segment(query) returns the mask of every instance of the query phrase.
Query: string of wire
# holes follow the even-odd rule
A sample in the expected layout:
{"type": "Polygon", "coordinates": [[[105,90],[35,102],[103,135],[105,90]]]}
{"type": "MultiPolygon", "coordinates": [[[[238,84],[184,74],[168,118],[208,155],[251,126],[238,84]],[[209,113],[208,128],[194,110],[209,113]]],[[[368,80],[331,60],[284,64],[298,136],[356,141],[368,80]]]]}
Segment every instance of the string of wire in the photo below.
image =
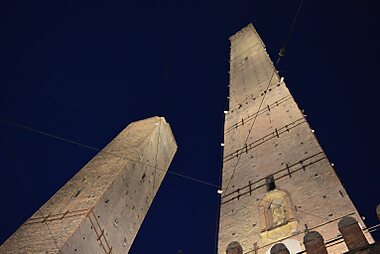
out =
{"type": "MultiPolygon", "coordinates": [[[[41,131],[19,124],[1,119],[1,121],[6,123],[11,124],[24,129],[44,135],[64,141],[92,150],[100,152],[106,152],[99,149],[92,146],[87,145],[65,138],[59,137],[55,135],[41,131]]],[[[290,38],[290,35],[294,28],[296,21],[301,9],[303,1],[302,0],[297,12],[296,17],[293,21],[290,31],[285,41],[284,46],[281,50],[278,59],[276,63],[275,68],[277,68],[279,62],[284,53],[287,44],[290,38]]],[[[265,99],[267,89],[268,90],[276,71],[275,69],[272,74],[265,92],[260,104],[258,111],[255,115],[255,117],[248,133],[245,143],[245,146],[250,136],[252,130],[257,118],[259,112],[262,106],[265,99]]],[[[169,174],[175,175],[193,181],[210,186],[214,187],[219,188],[219,186],[196,178],[185,175],[171,171],[168,171],[169,174]]],[[[230,178],[228,182],[226,190],[227,190],[230,182],[239,163],[240,155],[234,168],[233,173],[230,178]]],[[[142,164],[146,166],[152,167],[152,166],[138,161],[132,160],[129,158],[125,158],[132,162],[142,164]]],[[[157,167],[157,163],[154,168],[159,170],[166,171],[157,167]]],[[[217,215],[219,214],[219,210],[217,208],[217,215]]],[[[158,152],[158,146],[157,148],[157,154],[158,152]]],[[[111,155],[119,156],[115,154],[111,155]]]]}
{"type": "MultiPolygon", "coordinates": [[[[44,214],[38,204],[35,198],[34,197],[33,192],[29,184],[21,167],[21,165],[18,161],[16,156],[2,128],[0,126],[0,132],[4,143],[17,169],[17,170],[21,177],[22,181],[27,189],[33,203],[37,208],[37,212],[39,212],[42,217],[45,218],[44,214]]],[[[49,227],[48,223],[44,223],[46,226],[49,233],[53,240],[54,244],[57,249],[59,254],[61,252],[58,246],[57,240],[54,236],[50,227],[49,227]]]]}
{"type": "Polygon", "coordinates": [[[152,165],[123,156],[121,156],[115,153],[112,153],[108,151],[97,148],[93,146],[88,145],[66,138],[65,138],[33,128],[11,121],[3,119],[0,119],[0,122],[15,126],[22,129],[42,135],[49,137],[69,143],[85,148],[91,150],[104,153],[118,157],[122,158],[130,162],[138,164],[149,167],[177,176],[196,182],[213,187],[218,188],[219,188],[219,186],[213,183],[208,182],[203,180],[176,172],[172,171],[167,171],[156,166],[156,167],[152,165]]]}
{"type": "MultiPolygon", "coordinates": [[[[267,93],[277,69],[281,59],[285,54],[286,48],[293,33],[294,29],[295,26],[303,6],[304,0],[301,0],[294,18],[291,25],[289,32],[288,32],[282,48],[281,48],[271,76],[269,80],[268,84],[265,90],[257,111],[255,114],[254,118],[249,130],[246,138],[244,142],[244,147],[246,147],[247,143],[252,131],[259,113],[266,97],[267,93]]],[[[242,154],[238,155],[238,156],[231,175],[228,181],[225,189],[224,192],[227,192],[228,188],[237,168],[239,164],[240,158],[242,154]]]]}
{"type": "MultiPolygon", "coordinates": [[[[15,126],[19,128],[43,135],[52,138],[69,143],[91,150],[96,151],[100,153],[105,153],[114,156],[122,158],[133,163],[134,163],[149,167],[154,168],[155,172],[157,170],[163,171],[176,176],[209,186],[214,187],[219,189],[219,186],[209,182],[185,175],[175,172],[165,170],[158,167],[158,162],[159,144],[157,145],[156,158],[156,162],[154,166],[138,161],[113,153],[103,150],[97,148],[92,146],[87,145],[65,138],[60,137],[56,135],[42,131],[13,122],[8,120],[0,119],[0,122],[15,126]]],[[[8,150],[14,163],[31,198],[33,203],[37,208],[37,212],[40,213],[41,217],[45,218],[45,216],[38,204],[35,198],[32,190],[19,163],[11,146],[7,139],[5,133],[0,126],[0,132],[3,139],[4,143],[8,150]]],[[[53,240],[54,244],[58,251],[58,253],[61,253],[58,243],[51,229],[46,221],[44,221],[50,236],[53,240]]],[[[158,139],[158,143],[160,138],[160,132],[159,130],[158,139]]],[[[154,182],[153,184],[153,192],[154,190],[154,182]]]]}
{"type": "MultiPolygon", "coordinates": [[[[0,122],[6,123],[29,131],[50,137],[56,139],[73,144],[95,151],[104,153],[122,158],[133,163],[141,164],[141,165],[153,168],[158,170],[165,171],[165,170],[153,166],[145,163],[121,156],[120,155],[96,148],[92,146],[87,145],[65,138],[60,137],[56,135],[45,132],[23,125],[2,119],[0,119],[0,122]]],[[[171,171],[166,171],[170,174],[177,176],[196,182],[213,187],[218,188],[220,186],[199,179],[171,171]]],[[[26,186],[29,186],[22,170],[14,156],[14,160],[26,186]]],[[[321,219],[328,220],[328,219],[315,214],[298,209],[297,212],[303,213],[309,215],[320,218],[321,219]]],[[[30,187],[28,187],[28,191],[30,195],[31,195],[33,199],[35,204],[38,205],[34,198],[32,191],[30,187]]],[[[217,217],[219,214],[219,206],[217,206],[217,217]]],[[[39,208],[39,211],[44,218],[44,215],[39,208]]],[[[56,241],[53,234],[52,237],[56,243],[56,241]]],[[[3,139],[4,138],[4,134],[2,130],[3,139]]],[[[291,207],[285,206],[286,207],[292,209],[291,207]]],[[[49,232],[52,233],[49,227],[49,232]]],[[[57,247],[58,249],[58,244],[57,247]]]]}
{"type": "MultiPolygon", "coordinates": [[[[257,118],[259,112],[262,106],[266,96],[266,94],[270,86],[281,58],[284,56],[285,50],[287,45],[295,26],[297,20],[303,5],[303,0],[301,0],[300,4],[290,30],[287,36],[283,47],[282,47],[275,65],[275,68],[272,74],[267,87],[265,91],[257,112],[252,123],[247,136],[244,143],[246,146],[252,130],[257,118]]],[[[95,147],[87,145],[65,138],[38,130],[26,126],[2,119],[0,121],[37,133],[57,139],[63,141],[71,143],[85,148],[99,152],[103,152],[117,156],[117,154],[110,153],[99,149],[95,147]]],[[[34,198],[30,187],[28,184],[20,166],[13,152],[6,139],[5,134],[1,131],[5,143],[8,144],[7,146],[23,180],[29,191],[35,204],[37,204],[34,198]]],[[[185,175],[171,171],[167,171],[170,174],[213,187],[220,188],[219,185],[214,184],[209,182],[185,175]]],[[[166,171],[162,169],[158,168],[157,161],[156,157],[156,164],[154,167],[150,165],[128,158],[123,158],[134,163],[141,164],[145,166],[152,167],[156,170],[166,171]]],[[[227,184],[226,191],[235,172],[239,162],[240,156],[239,156],[236,163],[232,174],[227,184]]],[[[46,225],[54,241],[58,250],[58,245],[56,240],[53,235],[47,223],[46,225]]],[[[304,211],[298,210],[300,212],[306,213],[310,215],[316,216],[320,218],[327,219],[320,216],[315,215],[304,211]]],[[[40,208],[38,210],[43,218],[44,216],[40,208]]],[[[219,210],[217,207],[217,218],[219,215],[219,210]]],[[[157,144],[157,153],[158,155],[159,144],[157,144]]],[[[216,232],[218,229],[218,223],[216,223],[216,232]]],[[[216,240],[217,238],[217,232],[216,233],[216,240]]]]}

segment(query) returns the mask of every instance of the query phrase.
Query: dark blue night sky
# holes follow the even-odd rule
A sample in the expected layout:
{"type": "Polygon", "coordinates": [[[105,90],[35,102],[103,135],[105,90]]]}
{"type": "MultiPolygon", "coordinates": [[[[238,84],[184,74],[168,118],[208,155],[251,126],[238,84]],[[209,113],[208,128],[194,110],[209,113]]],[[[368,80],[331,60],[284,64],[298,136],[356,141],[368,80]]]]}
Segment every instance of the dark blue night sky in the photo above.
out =
{"type": "MultiPolygon", "coordinates": [[[[220,180],[221,154],[220,144],[223,132],[223,112],[226,108],[228,77],[229,37],[252,21],[264,41],[272,60],[276,59],[300,2],[287,0],[215,1],[34,1],[1,0],[0,8],[0,119],[14,122],[101,149],[130,122],[156,115],[164,115],[171,125],[179,148],[170,170],[218,185],[220,180]]],[[[278,68],[300,107],[304,109],[310,123],[348,192],[369,226],[377,224],[375,208],[380,201],[379,172],[378,98],[379,90],[379,34],[380,26],[377,1],[354,1],[306,0],[285,57],[278,68]]],[[[8,237],[86,163],[97,153],[91,150],[0,122],[0,128],[5,134],[24,173],[35,200],[30,195],[4,142],[0,141],[0,243],[8,237]]],[[[203,254],[216,253],[217,188],[168,174],[131,249],[130,254],[149,253],[176,253],[181,249],[186,254],[196,253],[203,254]]]]}

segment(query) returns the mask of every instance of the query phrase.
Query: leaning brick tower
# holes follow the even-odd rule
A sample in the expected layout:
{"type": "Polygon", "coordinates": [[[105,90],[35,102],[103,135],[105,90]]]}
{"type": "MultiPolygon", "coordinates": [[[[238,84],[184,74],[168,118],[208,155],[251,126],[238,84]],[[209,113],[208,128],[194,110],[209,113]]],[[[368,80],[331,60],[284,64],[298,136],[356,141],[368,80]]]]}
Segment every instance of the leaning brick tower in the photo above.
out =
{"type": "MultiPolygon", "coordinates": [[[[364,228],[364,223],[341,183],[305,118],[285,84],[284,80],[278,76],[277,72],[265,49],[265,45],[251,24],[230,37],[231,48],[230,59],[229,112],[225,115],[222,193],[219,231],[218,254],[238,254],[245,253],[260,254],[275,253],[277,247],[273,247],[276,243],[285,245],[292,254],[306,251],[304,241],[316,234],[305,235],[309,232],[316,232],[323,238],[329,254],[340,254],[348,250],[338,230],[338,222],[349,216],[358,222],[359,227],[364,228]]],[[[369,233],[365,233],[366,240],[373,242],[369,233]]]]}
{"type": "Polygon", "coordinates": [[[152,117],[147,119],[131,123],[91,160],[31,217],[21,225],[19,229],[0,246],[0,254],[107,254],[128,253],[136,235],[150,207],[177,149],[177,145],[169,125],[163,117],[152,117]]]}

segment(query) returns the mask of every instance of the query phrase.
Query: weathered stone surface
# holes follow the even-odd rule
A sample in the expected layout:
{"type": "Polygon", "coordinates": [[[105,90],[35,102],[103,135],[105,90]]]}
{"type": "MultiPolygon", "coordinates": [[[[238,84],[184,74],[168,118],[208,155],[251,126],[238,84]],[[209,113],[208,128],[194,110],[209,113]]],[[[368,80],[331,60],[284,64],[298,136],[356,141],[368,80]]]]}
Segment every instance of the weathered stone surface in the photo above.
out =
{"type": "Polygon", "coordinates": [[[0,248],[0,254],[75,253],[101,254],[116,253],[128,253],[131,245],[157,192],[176,151],[177,146],[169,125],[163,117],[154,117],[132,123],[125,129],[88,163],[10,237],[0,248]]]}
{"type": "MultiPolygon", "coordinates": [[[[261,39],[252,25],[249,25],[230,38],[231,45],[230,62],[230,95],[229,112],[225,117],[223,181],[223,191],[219,232],[219,254],[224,253],[229,243],[236,241],[241,244],[244,253],[266,254],[274,244],[280,241],[286,243],[291,254],[304,249],[303,238],[306,230],[317,230],[326,241],[336,238],[339,233],[337,223],[343,217],[349,215],[355,217],[362,227],[364,224],[312,131],[303,114],[295,102],[284,82],[278,75],[261,39]],[[264,198],[268,195],[266,180],[269,175],[273,175],[277,191],[282,191],[284,198],[264,198]],[[274,200],[275,206],[268,203],[268,209],[280,219],[275,221],[260,211],[261,204],[267,200],[274,200]],[[288,222],[284,223],[283,218],[288,222]]],[[[344,243],[327,246],[328,253],[342,253],[347,250],[344,243]]],[[[372,242],[371,236],[366,234],[367,239],[372,242]]]]}

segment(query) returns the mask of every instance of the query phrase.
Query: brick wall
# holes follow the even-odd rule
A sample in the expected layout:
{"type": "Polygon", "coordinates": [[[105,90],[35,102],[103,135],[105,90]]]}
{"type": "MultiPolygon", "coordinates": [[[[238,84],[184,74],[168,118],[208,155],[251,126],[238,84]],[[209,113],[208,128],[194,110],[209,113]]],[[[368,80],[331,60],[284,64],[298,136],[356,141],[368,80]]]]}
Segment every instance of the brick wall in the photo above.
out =
{"type": "Polygon", "coordinates": [[[177,146],[169,125],[163,117],[153,117],[144,120],[132,123],[89,162],[52,197],[8,239],[0,248],[0,253],[8,254],[65,253],[72,254],[81,253],[98,254],[121,253],[127,253],[155,196],[176,151],[177,146]]]}

